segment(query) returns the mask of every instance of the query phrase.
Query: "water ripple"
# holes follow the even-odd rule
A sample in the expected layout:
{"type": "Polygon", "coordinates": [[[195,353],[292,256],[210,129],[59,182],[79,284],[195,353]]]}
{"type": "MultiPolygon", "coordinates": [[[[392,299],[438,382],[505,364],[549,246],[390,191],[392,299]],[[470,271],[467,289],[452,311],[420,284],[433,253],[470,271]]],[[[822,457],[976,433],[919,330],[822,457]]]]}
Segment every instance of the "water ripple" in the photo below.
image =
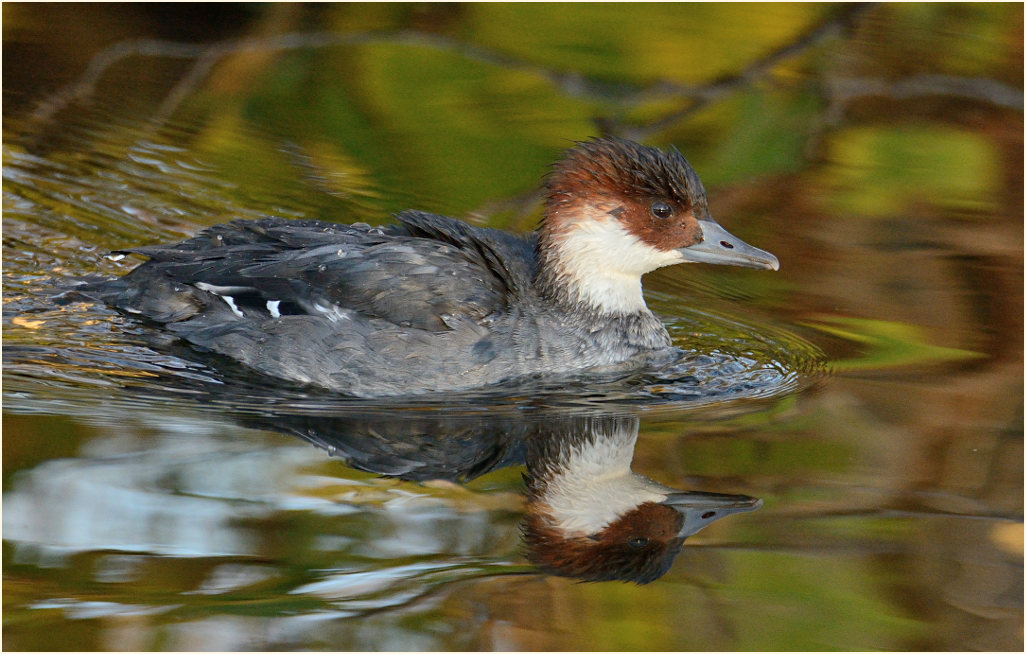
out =
{"type": "MultiPolygon", "coordinates": [[[[51,136],[26,149],[5,148],[3,172],[4,215],[4,389],[10,410],[36,411],[50,402],[93,405],[97,389],[102,389],[106,405],[139,407],[171,401],[194,404],[197,397],[207,398],[205,404],[261,413],[270,405],[296,411],[394,410],[398,405],[427,410],[460,407],[472,414],[478,409],[519,411],[526,407],[589,407],[614,405],[679,408],[719,405],[741,399],[785,397],[813,383],[823,373],[825,356],[813,345],[789,329],[758,318],[742,319],[729,313],[696,309],[681,298],[704,290],[693,286],[649,293],[652,308],[662,317],[681,352],[676,360],[661,369],[607,382],[559,379],[442,396],[382,401],[356,400],[258,378],[245,371],[212,367],[186,348],[106,308],[84,303],[57,305],[52,298],[67,278],[88,274],[119,275],[137,263],[134,259],[107,256],[111,249],[180,238],[227,217],[256,218],[264,213],[251,207],[252,199],[237,198],[238,190],[184,146],[196,137],[198,127],[180,120],[154,129],[142,121],[134,122],[89,113],[56,138],[51,136]]],[[[303,216],[308,208],[303,200],[284,194],[272,202],[280,214],[303,216]]],[[[362,198],[387,194],[366,188],[362,198]]]]}

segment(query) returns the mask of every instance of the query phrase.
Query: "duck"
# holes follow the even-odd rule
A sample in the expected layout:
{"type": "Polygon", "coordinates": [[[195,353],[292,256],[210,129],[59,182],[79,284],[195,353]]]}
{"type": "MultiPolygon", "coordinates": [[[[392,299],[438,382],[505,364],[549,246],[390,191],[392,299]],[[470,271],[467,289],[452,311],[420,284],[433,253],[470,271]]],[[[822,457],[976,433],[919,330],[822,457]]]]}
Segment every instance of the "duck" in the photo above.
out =
{"type": "Polygon", "coordinates": [[[641,276],[661,267],[693,262],[779,270],[778,258],[733,236],[711,217],[703,182],[677,148],[662,149],[611,136],[575,142],[553,166],[545,185],[544,213],[538,229],[525,235],[477,226],[453,218],[417,210],[401,211],[388,226],[273,217],[220,223],[178,243],[152,245],[117,251],[148,259],[121,277],[88,282],[78,291],[186,342],[197,353],[223,356],[260,375],[355,397],[384,397],[465,391],[563,376],[618,375],[663,365],[677,352],[665,327],[644,302],[641,276]]]}
{"type": "Polygon", "coordinates": [[[546,573],[590,582],[627,581],[645,585],[668,573],[687,539],[721,518],[762,508],[763,500],[746,495],[674,489],[631,470],[640,421],[634,416],[601,416],[581,419],[581,425],[554,438],[534,439],[528,444],[525,512],[521,527],[528,559],[546,573]]]}

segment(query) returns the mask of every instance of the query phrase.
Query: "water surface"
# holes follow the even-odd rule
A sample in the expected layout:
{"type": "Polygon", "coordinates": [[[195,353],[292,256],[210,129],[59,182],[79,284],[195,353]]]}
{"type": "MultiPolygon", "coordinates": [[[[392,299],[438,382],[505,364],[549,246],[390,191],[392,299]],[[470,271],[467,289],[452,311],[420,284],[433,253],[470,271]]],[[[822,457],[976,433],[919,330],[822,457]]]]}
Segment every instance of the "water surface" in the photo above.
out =
{"type": "Polygon", "coordinates": [[[722,5],[527,5],[199,7],[5,5],[3,192],[4,636],[8,649],[624,650],[839,649],[1023,649],[1022,9],[1014,5],[722,5]],[[109,256],[114,249],[177,239],[226,219],[272,215],[380,223],[393,211],[414,207],[514,230],[532,229],[540,214],[539,180],[569,140],[610,132],[680,148],[704,178],[713,214],[733,233],[781,258],[779,273],[691,265],[661,270],[645,278],[647,300],[689,356],[675,370],[588,388],[552,384],[507,392],[400,402],[359,402],[307,389],[284,388],[203,362],[102,306],[53,301],[54,283],[87,274],[121,275],[139,260],[109,256]],[[525,559],[519,529],[523,506],[520,454],[515,446],[490,450],[468,467],[418,468],[434,480],[395,480],[397,461],[324,441],[323,429],[415,430],[428,452],[467,451],[497,433],[595,413],[641,420],[633,469],[672,487],[761,496],[763,509],[719,521],[692,538],[665,577],[645,586],[615,582],[583,584],[537,572],[525,559]]]}

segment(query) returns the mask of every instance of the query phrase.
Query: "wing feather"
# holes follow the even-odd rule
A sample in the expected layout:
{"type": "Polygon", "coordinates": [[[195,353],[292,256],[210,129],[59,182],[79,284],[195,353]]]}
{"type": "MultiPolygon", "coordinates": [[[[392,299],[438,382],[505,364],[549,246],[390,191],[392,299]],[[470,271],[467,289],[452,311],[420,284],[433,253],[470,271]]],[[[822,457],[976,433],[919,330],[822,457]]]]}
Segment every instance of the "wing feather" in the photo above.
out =
{"type": "Polygon", "coordinates": [[[162,294],[168,304],[183,305],[182,301],[167,296],[169,289],[191,296],[184,311],[179,305],[174,312],[148,311],[156,321],[171,315],[179,319],[188,317],[189,310],[202,311],[198,297],[227,294],[244,318],[269,319],[288,314],[322,315],[334,320],[348,312],[383,320],[402,327],[441,332],[467,320],[481,324],[529,287],[534,253],[532,239],[477,227],[446,217],[420,212],[399,213],[399,225],[387,228],[275,219],[236,221],[211,228],[178,244],[141,247],[130,251],[151,258],[128,276],[155,281],[140,291],[157,295],[148,298],[147,306],[160,306],[162,294]],[[183,291],[181,283],[193,288],[183,291]]]}

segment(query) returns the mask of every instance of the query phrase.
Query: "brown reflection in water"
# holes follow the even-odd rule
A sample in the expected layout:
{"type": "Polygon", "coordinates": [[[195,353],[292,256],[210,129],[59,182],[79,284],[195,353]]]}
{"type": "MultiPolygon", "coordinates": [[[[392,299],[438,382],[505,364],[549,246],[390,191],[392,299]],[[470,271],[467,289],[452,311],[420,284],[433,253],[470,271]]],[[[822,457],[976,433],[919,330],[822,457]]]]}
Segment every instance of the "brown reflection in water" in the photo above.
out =
{"type": "Polygon", "coordinates": [[[528,421],[500,418],[470,421],[447,418],[407,416],[403,418],[370,416],[343,418],[280,415],[266,418],[242,417],[244,424],[290,433],[321,447],[357,469],[407,480],[437,480],[468,481],[499,468],[526,462],[526,501],[523,531],[528,558],[546,572],[588,581],[620,580],[646,584],[669,572],[686,539],[723,517],[759,509],[763,502],[750,496],[676,490],[631,471],[640,422],[635,416],[576,415],[563,413],[546,417],[534,416],[528,421]]]}

